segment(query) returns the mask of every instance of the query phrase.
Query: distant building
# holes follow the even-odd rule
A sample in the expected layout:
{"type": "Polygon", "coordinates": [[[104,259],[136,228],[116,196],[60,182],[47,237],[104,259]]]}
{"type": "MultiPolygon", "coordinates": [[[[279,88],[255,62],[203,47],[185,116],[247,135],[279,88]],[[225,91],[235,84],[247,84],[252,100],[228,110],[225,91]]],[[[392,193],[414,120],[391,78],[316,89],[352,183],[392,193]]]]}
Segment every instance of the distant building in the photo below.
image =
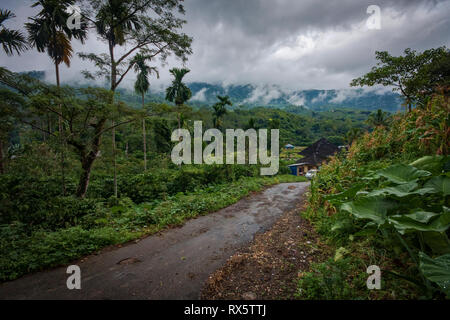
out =
{"type": "Polygon", "coordinates": [[[292,146],[294,145],[288,144],[286,146],[285,144],[285,149],[293,149],[296,147],[292,146]]]}
{"type": "Polygon", "coordinates": [[[326,163],[328,159],[339,151],[338,147],[324,138],[322,138],[309,147],[300,152],[299,154],[305,157],[300,159],[298,163],[289,166],[292,174],[298,176],[305,175],[309,170],[314,169],[318,169],[322,165],[326,163]]]}

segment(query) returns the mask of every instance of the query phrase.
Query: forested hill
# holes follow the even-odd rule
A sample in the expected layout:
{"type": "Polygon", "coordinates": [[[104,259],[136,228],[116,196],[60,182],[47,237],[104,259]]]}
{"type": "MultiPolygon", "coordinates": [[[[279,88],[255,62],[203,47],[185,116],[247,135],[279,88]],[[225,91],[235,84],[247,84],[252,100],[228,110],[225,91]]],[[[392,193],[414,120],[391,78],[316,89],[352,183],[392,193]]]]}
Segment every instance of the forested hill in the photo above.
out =
{"type": "MultiPolygon", "coordinates": [[[[186,83],[192,92],[192,97],[187,104],[197,106],[210,106],[217,102],[217,95],[229,96],[234,105],[252,108],[261,106],[281,109],[285,109],[290,112],[299,113],[298,107],[302,107],[314,111],[325,111],[343,108],[357,110],[374,111],[380,109],[387,111],[394,112],[401,110],[402,99],[398,94],[388,91],[381,92],[375,91],[365,91],[361,89],[331,90],[303,90],[289,91],[275,85],[269,86],[257,86],[249,84],[245,85],[232,85],[226,86],[201,82],[186,83]]],[[[140,96],[136,94],[131,90],[121,88],[118,91],[121,95],[122,100],[132,105],[140,106],[140,96]]],[[[164,102],[164,90],[156,91],[151,85],[149,94],[147,94],[146,101],[160,102],[164,102]]],[[[27,74],[42,80],[46,77],[43,71],[32,71],[27,74]]],[[[85,86],[80,84],[68,83],[68,85],[75,86],[85,86]]]]}
{"type": "Polygon", "coordinates": [[[199,83],[197,82],[188,84],[192,92],[193,96],[190,102],[208,104],[215,103],[217,95],[228,95],[233,103],[250,107],[259,106],[282,108],[288,108],[294,106],[303,106],[308,109],[315,111],[329,110],[336,108],[346,108],[364,110],[372,110],[382,109],[393,112],[401,109],[402,100],[400,96],[389,91],[381,92],[372,91],[370,92],[360,89],[338,90],[303,90],[289,91],[277,86],[232,85],[225,87],[221,85],[214,85],[206,83],[199,83]]]}

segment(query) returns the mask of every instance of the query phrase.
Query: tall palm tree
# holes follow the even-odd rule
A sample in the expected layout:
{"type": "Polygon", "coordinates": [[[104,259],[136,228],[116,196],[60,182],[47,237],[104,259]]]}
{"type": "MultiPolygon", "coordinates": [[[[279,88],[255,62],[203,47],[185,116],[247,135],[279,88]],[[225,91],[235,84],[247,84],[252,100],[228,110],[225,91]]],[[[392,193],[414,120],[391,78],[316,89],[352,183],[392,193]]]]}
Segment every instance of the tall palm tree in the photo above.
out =
{"type": "MultiPolygon", "coordinates": [[[[32,47],[35,47],[40,52],[47,52],[48,56],[52,59],[55,67],[56,81],[57,88],[60,89],[60,76],[59,67],[62,62],[70,68],[70,60],[73,53],[73,49],[71,43],[72,38],[78,39],[83,43],[87,36],[87,32],[85,26],[78,29],[72,29],[68,28],[67,24],[70,14],[68,10],[69,6],[74,4],[75,0],[39,0],[31,6],[42,8],[35,17],[28,18],[32,21],[24,24],[29,34],[28,39],[32,47]]],[[[63,195],[65,192],[64,163],[64,142],[62,120],[62,108],[60,105],[60,113],[58,116],[58,127],[60,136],[61,150],[61,162],[63,195]]]]}
{"type": "Polygon", "coordinates": [[[59,65],[63,63],[70,67],[70,60],[73,53],[73,49],[71,43],[72,37],[84,43],[87,36],[87,32],[85,27],[78,29],[69,29],[67,25],[67,21],[71,15],[68,11],[69,6],[74,4],[75,0],[38,0],[31,7],[41,7],[41,11],[34,17],[28,18],[32,21],[25,24],[29,34],[29,43],[40,52],[46,52],[53,61],[55,66],[56,79],[56,83],[59,88],[60,82],[59,65]]]}
{"type": "Polygon", "coordinates": [[[349,130],[347,134],[347,139],[349,144],[352,144],[354,140],[355,140],[360,136],[362,132],[360,128],[354,127],[349,130]]]}
{"type": "Polygon", "coordinates": [[[21,32],[17,30],[12,30],[7,28],[3,25],[5,21],[15,17],[15,16],[12,12],[8,10],[0,9],[0,43],[8,56],[13,55],[14,50],[18,55],[22,52],[28,49],[27,43],[25,38],[21,32]]]}
{"type": "MultiPolygon", "coordinates": [[[[139,53],[134,58],[134,70],[138,73],[134,88],[137,93],[141,94],[142,102],[142,108],[144,111],[145,101],[145,94],[149,89],[150,84],[148,78],[152,72],[156,73],[158,79],[159,78],[159,74],[156,67],[151,67],[146,64],[146,60],[149,58],[144,55],[139,53]]],[[[144,170],[147,170],[147,152],[146,137],[145,116],[142,121],[143,139],[144,164],[144,170]]]]}
{"type": "Polygon", "coordinates": [[[183,78],[186,74],[190,72],[190,70],[184,68],[180,69],[178,68],[174,68],[169,71],[174,77],[174,79],[171,86],[166,89],[166,100],[171,101],[169,102],[174,102],[178,109],[178,128],[181,128],[181,106],[192,97],[192,93],[190,89],[182,82],[183,78]]]}
{"type": "Polygon", "coordinates": [[[215,128],[221,128],[222,126],[222,119],[225,114],[227,114],[227,110],[226,107],[227,105],[232,106],[232,102],[228,96],[218,96],[216,97],[220,100],[213,106],[214,111],[213,112],[213,124],[215,128]]]}
{"type": "Polygon", "coordinates": [[[389,123],[389,115],[388,113],[383,111],[380,109],[378,109],[376,113],[371,113],[366,121],[366,123],[374,127],[387,126],[389,123]]]}

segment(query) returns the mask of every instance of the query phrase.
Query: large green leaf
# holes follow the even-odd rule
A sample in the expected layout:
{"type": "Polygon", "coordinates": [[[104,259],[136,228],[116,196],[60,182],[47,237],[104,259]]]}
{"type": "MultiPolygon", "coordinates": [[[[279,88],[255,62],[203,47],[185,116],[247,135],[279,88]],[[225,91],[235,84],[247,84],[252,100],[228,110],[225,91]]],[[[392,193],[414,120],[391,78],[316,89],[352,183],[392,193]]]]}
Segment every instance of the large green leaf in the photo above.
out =
{"type": "Polygon", "coordinates": [[[381,170],[377,172],[378,175],[384,177],[390,181],[397,184],[401,184],[409,182],[414,181],[421,177],[429,176],[432,174],[429,172],[424,170],[420,170],[410,165],[396,164],[381,170]]]}
{"type": "Polygon", "coordinates": [[[366,197],[368,198],[363,198],[350,202],[346,203],[341,206],[341,210],[346,211],[350,213],[356,217],[360,219],[369,219],[375,222],[376,224],[381,225],[386,222],[387,211],[397,206],[394,202],[382,197],[366,197]]]}
{"type": "Polygon", "coordinates": [[[450,254],[446,254],[435,258],[431,258],[421,251],[419,254],[420,265],[419,263],[419,268],[424,276],[429,280],[437,284],[444,293],[450,298],[450,254]]]}
{"type": "Polygon", "coordinates": [[[399,232],[403,234],[407,231],[437,232],[445,232],[450,226],[450,213],[448,212],[438,213],[419,211],[410,214],[400,215],[395,215],[388,218],[389,223],[391,223],[397,230],[399,232]]]}
{"type": "Polygon", "coordinates": [[[414,195],[423,195],[429,193],[434,193],[434,190],[430,188],[422,188],[414,191],[419,185],[414,181],[406,183],[402,184],[392,187],[388,187],[373,191],[367,194],[367,196],[393,195],[397,197],[404,197],[414,195]]]}
{"type": "Polygon", "coordinates": [[[364,184],[357,184],[343,192],[335,194],[324,196],[324,200],[328,200],[331,204],[336,205],[342,204],[342,203],[351,199],[354,198],[358,191],[360,191],[364,186],[364,184]]]}
{"type": "Polygon", "coordinates": [[[426,245],[430,247],[434,254],[445,254],[450,253],[450,242],[446,234],[447,233],[431,232],[424,232],[423,234],[426,245]]]}
{"type": "Polygon", "coordinates": [[[450,178],[446,176],[438,176],[430,179],[424,186],[425,188],[429,188],[434,190],[436,192],[443,193],[444,197],[450,195],[450,178]]]}
{"type": "Polygon", "coordinates": [[[435,175],[442,173],[445,162],[450,158],[449,156],[425,156],[411,163],[410,165],[415,167],[418,169],[425,170],[430,172],[435,175]]]}

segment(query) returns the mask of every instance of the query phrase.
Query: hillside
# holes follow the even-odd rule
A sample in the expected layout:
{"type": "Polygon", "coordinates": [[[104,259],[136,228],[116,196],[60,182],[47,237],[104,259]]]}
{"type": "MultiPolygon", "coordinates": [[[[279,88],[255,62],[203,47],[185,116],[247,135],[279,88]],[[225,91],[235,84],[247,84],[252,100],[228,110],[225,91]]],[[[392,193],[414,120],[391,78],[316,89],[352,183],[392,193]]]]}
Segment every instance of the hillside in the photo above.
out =
{"type": "MultiPolygon", "coordinates": [[[[402,99],[398,94],[388,91],[366,91],[362,89],[328,90],[287,90],[279,86],[256,86],[251,84],[241,85],[231,85],[225,86],[218,84],[212,84],[204,82],[192,82],[186,84],[192,90],[192,97],[189,101],[189,104],[197,107],[210,106],[217,102],[217,95],[228,95],[233,104],[247,108],[264,107],[282,109],[294,113],[302,113],[306,110],[315,111],[326,111],[345,108],[355,110],[374,111],[380,109],[391,112],[395,112],[402,109],[402,99]]],[[[132,90],[121,88],[117,90],[120,94],[122,100],[136,107],[140,106],[140,96],[136,94],[132,90]]],[[[165,94],[163,91],[157,90],[151,87],[149,92],[146,96],[146,101],[153,102],[164,102],[165,94]]],[[[25,73],[40,80],[45,78],[45,71],[31,71],[25,73]]],[[[67,85],[78,87],[82,85],[76,83],[66,83],[67,85]]]]}

